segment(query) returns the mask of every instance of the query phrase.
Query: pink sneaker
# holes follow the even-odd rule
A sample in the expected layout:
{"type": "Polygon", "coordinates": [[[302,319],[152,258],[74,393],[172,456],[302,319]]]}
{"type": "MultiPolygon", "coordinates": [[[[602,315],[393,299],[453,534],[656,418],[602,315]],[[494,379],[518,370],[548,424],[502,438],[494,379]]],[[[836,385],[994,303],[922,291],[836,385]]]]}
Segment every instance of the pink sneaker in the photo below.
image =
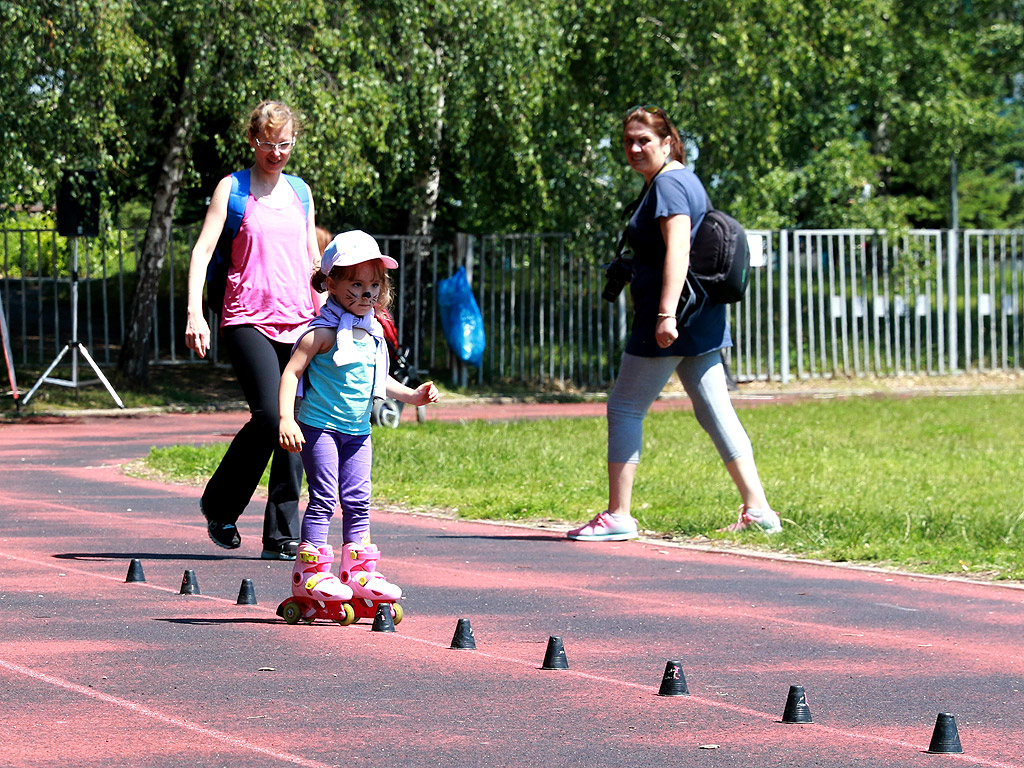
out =
{"type": "Polygon", "coordinates": [[[635,539],[639,536],[636,521],[631,516],[623,515],[613,515],[604,510],[585,525],[569,531],[566,536],[571,540],[592,541],[621,541],[635,539]]]}
{"type": "Polygon", "coordinates": [[[769,534],[781,532],[782,528],[780,520],[776,512],[770,509],[763,510],[747,509],[744,504],[739,506],[739,516],[737,522],[723,528],[718,529],[719,532],[736,532],[745,530],[753,526],[760,528],[764,533],[769,534]]]}

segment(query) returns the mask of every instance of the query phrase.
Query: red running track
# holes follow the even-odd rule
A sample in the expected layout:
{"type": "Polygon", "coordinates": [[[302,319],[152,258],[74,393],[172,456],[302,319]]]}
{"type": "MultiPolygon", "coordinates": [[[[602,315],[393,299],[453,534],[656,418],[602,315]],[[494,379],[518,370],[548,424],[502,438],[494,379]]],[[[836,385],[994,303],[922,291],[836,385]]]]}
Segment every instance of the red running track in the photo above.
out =
{"type": "Polygon", "coordinates": [[[0,667],[5,701],[0,718],[0,764],[12,766],[704,766],[862,766],[967,765],[1024,768],[1023,590],[674,547],[657,543],[589,544],[567,542],[557,532],[376,512],[373,537],[384,553],[383,570],[406,590],[406,618],[393,634],[372,632],[369,624],[288,626],[273,611],[287,591],[290,564],[259,561],[262,514],[256,501],[240,522],[243,548],[229,553],[210,544],[197,508],[198,489],[168,486],[124,477],[119,465],[144,455],[152,445],[227,440],[246,416],[233,414],[51,419],[0,426],[0,667]],[[938,712],[955,713],[964,754],[925,755],[938,712]],[[779,723],[790,685],[805,686],[814,724],[779,723]],[[657,696],[666,661],[680,660],[691,695],[657,696]],[[562,636],[570,669],[541,671],[548,637],[562,636]],[[448,646],[460,617],[471,619],[478,650],[454,651],[448,646]],[[184,569],[194,569],[202,595],[179,595],[184,569]],[[244,578],[253,580],[258,606],[235,605],[244,578]],[[146,583],[124,583],[131,558],[142,560],[146,583]]]}

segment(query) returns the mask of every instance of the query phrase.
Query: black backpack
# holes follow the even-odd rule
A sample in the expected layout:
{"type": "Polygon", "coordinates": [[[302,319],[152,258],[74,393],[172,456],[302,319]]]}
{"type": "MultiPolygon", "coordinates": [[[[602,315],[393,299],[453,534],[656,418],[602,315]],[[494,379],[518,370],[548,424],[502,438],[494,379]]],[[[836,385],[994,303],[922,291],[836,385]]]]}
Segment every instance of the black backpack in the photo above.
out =
{"type": "Polygon", "coordinates": [[[739,302],[744,297],[749,279],[750,257],[745,229],[733,217],[712,207],[709,200],[709,208],[696,233],[690,252],[690,270],[711,301],[724,304],[739,302]]]}

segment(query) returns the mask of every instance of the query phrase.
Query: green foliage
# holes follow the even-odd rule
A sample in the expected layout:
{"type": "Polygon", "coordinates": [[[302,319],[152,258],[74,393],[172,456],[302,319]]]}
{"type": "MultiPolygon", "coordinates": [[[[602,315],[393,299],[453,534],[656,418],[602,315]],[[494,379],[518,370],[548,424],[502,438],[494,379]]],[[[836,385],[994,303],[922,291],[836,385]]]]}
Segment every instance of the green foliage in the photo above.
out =
{"type": "Polygon", "coordinates": [[[960,176],[959,181],[959,223],[961,228],[994,229],[1019,228],[1024,226],[1024,211],[1020,189],[1014,190],[1012,169],[1004,167],[993,171],[973,170],[960,176]]]}
{"type": "MultiPolygon", "coordinates": [[[[5,225],[0,228],[0,278],[15,279],[24,277],[41,278],[68,278],[71,269],[75,239],[58,235],[55,230],[54,216],[49,213],[30,214],[19,212],[10,214],[5,225]]],[[[139,231],[105,228],[98,237],[78,239],[78,273],[85,280],[123,275],[131,279],[136,266],[139,231]]]]}
{"type": "Polygon", "coordinates": [[[1015,227],[1024,224],[1024,192],[1010,182],[1011,165],[1024,159],[1024,106],[1009,99],[1024,47],[1024,12],[1015,0],[985,0],[939,5],[923,0],[854,0],[839,4],[814,0],[640,1],[626,6],[607,0],[420,1],[296,0],[273,9],[244,1],[77,0],[73,3],[0,0],[0,14],[9,43],[0,54],[0,108],[17,118],[3,123],[0,169],[0,202],[52,204],[62,169],[92,166],[102,170],[104,207],[111,217],[152,197],[176,119],[187,116],[187,169],[177,216],[188,222],[200,220],[212,187],[223,174],[250,162],[242,120],[262,98],[283,98],[300,113],[306,128],[289,167],[312,183],[320,220],[331,229],[354,226],[394,233],[433,216],[443,231],[592,231],[619,227],[619,211],[639,187],[618,146],[622,115],[629,104],[655,102],[665,107],[699,150],[695,168],[713,187],[715,201],[755,227],[948,225],[950,159],[960,165],[960,226],[1015,227]]]}
{"type": "Polygon", "coordinates": [[[0,158],[0,199],[8,203],[52,203],[63,170],[71,168],[94,168],[106,171],[125,170],[120,161],[134,159],[133,147],[123,129],[123,98],[131,89],[134,71],[145,65],[143,52],[126,19],[127,3],[83,0],[69,3],[40,0],[34,3],[1,2],[0,11],[7,43],[0,55],[0,70],[5,74],[0,86],[0,107],[7,116],[1,136],[7,149],[0,158]]]}
{"type": "MultiPolygon", "coordinates": [[[[899,74],[894,90],[877,95],[886,116],[889,141],[881,147],[890,163],[890,194],[917,199],[915,225],[940,227],[950,225],[950,160],[955,157],[962,175],[990,176],[997,184],[1011,158],[1004,156],[1016,137],[1016,160],[1020,162],[1020,138],[1024,125],[1021,105],[1006,105],[1011,77],[1022,69],[1020,55],[1024,15],[1019,3],[996,1],[937,6],[927,2],[902,3],[893,7],[892,44],[898,56],[899,74]]],[[[989,209],[988,216],[1009,225],[1008,210],[989,209]]],[[[961,210],[972,208],[965,196],[973,191],[969,186],[960,193],[961,210]]],[[[975,222],[961,217],[960,226],[973,226],[975,222]]]]}
{"type": "MultiPolygon", "coordinates": [[[[874,0],[837,4],[803,1],[781,3],[742,1],[726,4],[708,2],[631,4],[637,15],[620,14],[618,24],[636,26],[629,58],[620,58],[618,76],[626,83],[643,84],[643,90],[621,104],[653,102],[666,107],[681,127],[691,131],[700,149],[696,170],[713,185],[717,204],[739,213],[751,226],[948,226],[950,157],[957,156],[963,174],[974,171],[998,185],[1010,164],[1024,155],[1019,143],[1024,130],[1020,104],[1006,105],[1011,75],[1020,71],[1024,14],[1018,2],[991,2],[937,7],[933,3],[874,0]],[[871,184],[871,197],[859,199],[864,182],[871,184]]],[[[1017,208],[989,209],[989,218],[1011,225],[1017,208]]]]}

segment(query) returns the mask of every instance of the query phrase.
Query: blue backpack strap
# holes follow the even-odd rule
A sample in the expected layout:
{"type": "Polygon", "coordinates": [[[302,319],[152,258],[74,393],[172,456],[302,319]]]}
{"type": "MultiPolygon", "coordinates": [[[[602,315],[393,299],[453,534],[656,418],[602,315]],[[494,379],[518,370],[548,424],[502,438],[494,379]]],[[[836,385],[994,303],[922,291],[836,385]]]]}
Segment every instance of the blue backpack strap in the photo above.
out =
{"type": "Polygon", "coordinates": [[[289,182],[303,206],[307,221],[309,217],[310,199],[308,188],[305,182],[299,177],[287,174],[283,174],[284,178],[289,182]]]}
{"type": "Polygon", "coordinates": [[[231,174],[232,180],[232,186],[228,202],[225,226],[232,234],[232,238],[237,235],[244,215],[250,188],[250,170],[246,169],[231,174]]]}
{"type": "Polygon", "coordinates": [[[231,190],[229,194],[225,223],[211,259],[208,265],[206,278],[208,304],[213,311],[219,314],[223,305],[227,274],[231,258],[231,243],[238,233],[244,214],[250,187],[250,174],[248,170],[231,173],[231,190]]]}

